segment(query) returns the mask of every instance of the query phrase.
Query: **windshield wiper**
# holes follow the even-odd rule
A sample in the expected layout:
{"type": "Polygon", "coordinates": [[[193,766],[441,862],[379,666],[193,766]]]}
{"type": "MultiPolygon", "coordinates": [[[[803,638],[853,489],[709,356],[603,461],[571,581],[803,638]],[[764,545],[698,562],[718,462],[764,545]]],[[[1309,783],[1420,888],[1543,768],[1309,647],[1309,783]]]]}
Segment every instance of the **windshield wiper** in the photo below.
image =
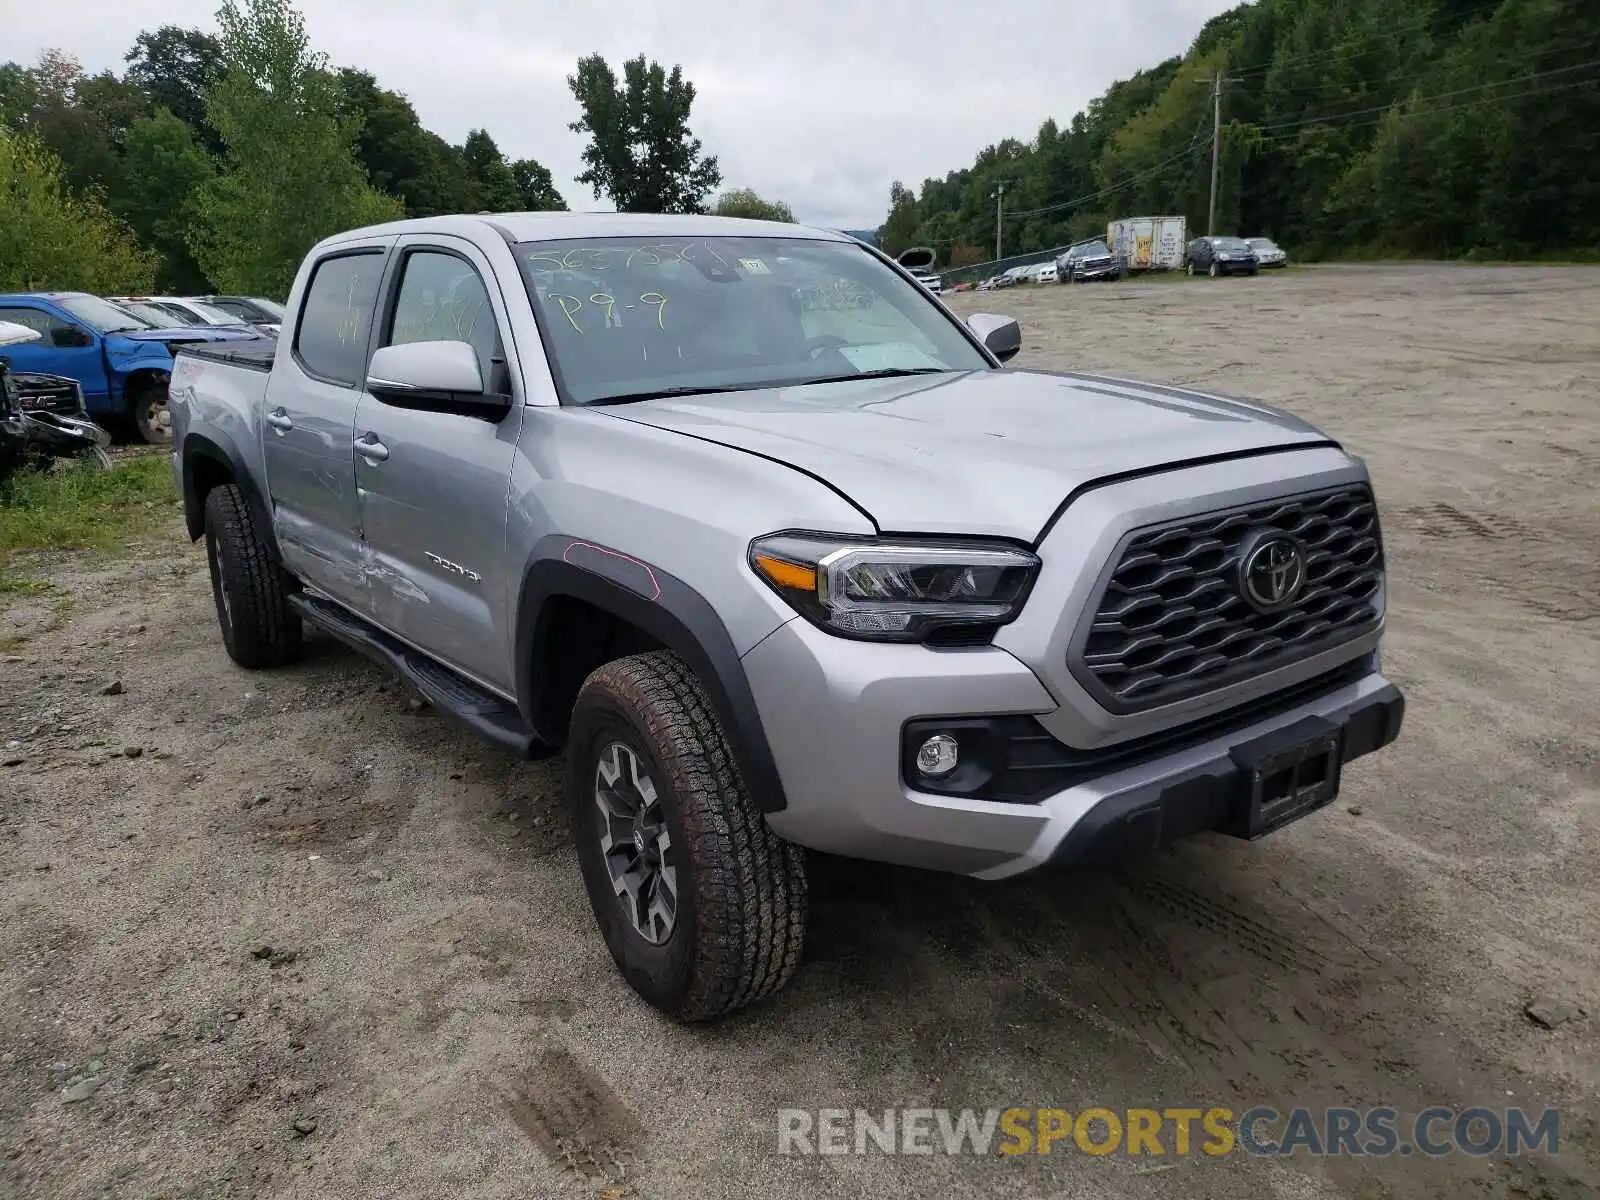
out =
{"type": "Polygon", "coordinates": [[[772,386],[764,383],[741,385],[720,385],[680,386],[598,397],[584,403],[590,406],[600,406],[631,403],[672,397],[754,390],[772,386]]]}
{"type": "Polygon", "coordinates": [[[915,368],[890,368],[840,375],[809,378],[797,381],[792,386],[803,386],[860,380],[881,379],[945,373],[950,369],[939,367],[919,367],[915,368]]]}

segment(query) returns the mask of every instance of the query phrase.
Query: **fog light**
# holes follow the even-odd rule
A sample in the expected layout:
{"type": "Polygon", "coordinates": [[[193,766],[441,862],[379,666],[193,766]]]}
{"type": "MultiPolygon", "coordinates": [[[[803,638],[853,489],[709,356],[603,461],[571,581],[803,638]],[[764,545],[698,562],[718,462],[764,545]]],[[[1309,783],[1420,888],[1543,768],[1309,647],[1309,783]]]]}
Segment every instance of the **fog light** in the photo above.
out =
{"type": "Polygon", "coordinates": [[[921,775],[934,779],[946,777],[955,770],[959,761],[959,747],[955,738],[947,734],[936,734],[922,743],[916,754],[916,765],[921,775]]]}

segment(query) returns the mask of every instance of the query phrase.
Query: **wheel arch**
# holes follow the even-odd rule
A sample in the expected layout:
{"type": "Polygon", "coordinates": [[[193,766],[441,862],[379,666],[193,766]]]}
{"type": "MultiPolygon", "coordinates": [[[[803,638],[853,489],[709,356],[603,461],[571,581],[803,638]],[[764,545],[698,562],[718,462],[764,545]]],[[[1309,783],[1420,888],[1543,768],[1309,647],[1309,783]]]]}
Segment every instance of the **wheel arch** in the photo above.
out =
{"type": "Polygon", "coordinates": [[[608,548],[562,537],[545,540],[525,570],[516,611],[515,687],[520,711],[539,738],[553,747],[566,744],[568,718],[582,681],[593,668],[629,653],[658,648],[673,651],[689,665],[711,699],[745,785],[762,812],[780,811],[786,804],[782,784],[743,666],[730,635],[712,605],[689,585],[656,567],[608,548]],[[604,639],[578,637],[567,619],[577,612],[599,615],[609,626],[604,639]]]}
{"type": "Polygon", "coordinates": [[[205,505],[207,494],[217,486],[234,485],[240,489],[263,544],[273,559],[280,561],[269,510],[242,457],[234,447],[224,445],[202,433],[189,433],[183,441],[180,458],[186,531],[191,540],[198,540],[205,532],[205,505]]]}

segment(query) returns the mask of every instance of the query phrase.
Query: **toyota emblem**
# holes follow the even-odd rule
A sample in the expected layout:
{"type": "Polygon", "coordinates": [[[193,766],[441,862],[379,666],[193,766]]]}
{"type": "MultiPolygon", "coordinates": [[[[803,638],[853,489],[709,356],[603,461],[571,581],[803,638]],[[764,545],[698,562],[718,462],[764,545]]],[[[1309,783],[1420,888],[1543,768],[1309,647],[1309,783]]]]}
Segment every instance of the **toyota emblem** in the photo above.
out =
{"type": "Polygon", "coordinates": [[[1244,599],[1256,610],[1265,613],[1280,611],[1292,604],[1300,595],[1305,584],[1306,565],[1305,554],[1299,542],[1288,535],[1270,532],[1259,535],[1248,543],[1240,561],[1239,590],[1244,599]]]}

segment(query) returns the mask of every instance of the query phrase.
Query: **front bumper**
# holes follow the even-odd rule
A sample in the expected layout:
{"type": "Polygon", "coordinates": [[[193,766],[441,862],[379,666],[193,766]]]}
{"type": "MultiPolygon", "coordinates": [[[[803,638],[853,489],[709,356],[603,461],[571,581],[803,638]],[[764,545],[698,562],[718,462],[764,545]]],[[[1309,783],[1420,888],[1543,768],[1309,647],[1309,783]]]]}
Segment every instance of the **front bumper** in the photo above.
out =
{"type": "Polygon", "coordinates": [[[796,617],[745,655],[746,672],[784,784],[788,807],[767,817],[776,832],[797,844],[841,855],[993,878],[1007,877],[1048,863],[1096,861],[1127,848],[1159,846],[1190,833],[1227,826],[1237,819],[1248,792],[1231,754],[1239,746],[1314,716],[1342,729],[1345,762],[1394,741],[1403,718],[1403,699],[1368,655],[1338,686],[1258,718],[1206,723],[1190,739],[1165,737],[1146,755],[1132,752],[1103,773],[1023,804],[933,793],[908,786],[902,764],[902,737],[908,721],[957,714],[967,718],[1050,713],[1058,704],[1033,672],[1013,655],[997,647],[937,650],[920,646],[880,645],[836,639],[796,617]]]}
{"type": "Polygon", "coordinates": [[[1114,260],[1088,267],[1080,266],[1075,269],[1074,277],[1079,280],[1086,281],[1114,278],[1119,273],[1119,266],[1114,260]]]}

